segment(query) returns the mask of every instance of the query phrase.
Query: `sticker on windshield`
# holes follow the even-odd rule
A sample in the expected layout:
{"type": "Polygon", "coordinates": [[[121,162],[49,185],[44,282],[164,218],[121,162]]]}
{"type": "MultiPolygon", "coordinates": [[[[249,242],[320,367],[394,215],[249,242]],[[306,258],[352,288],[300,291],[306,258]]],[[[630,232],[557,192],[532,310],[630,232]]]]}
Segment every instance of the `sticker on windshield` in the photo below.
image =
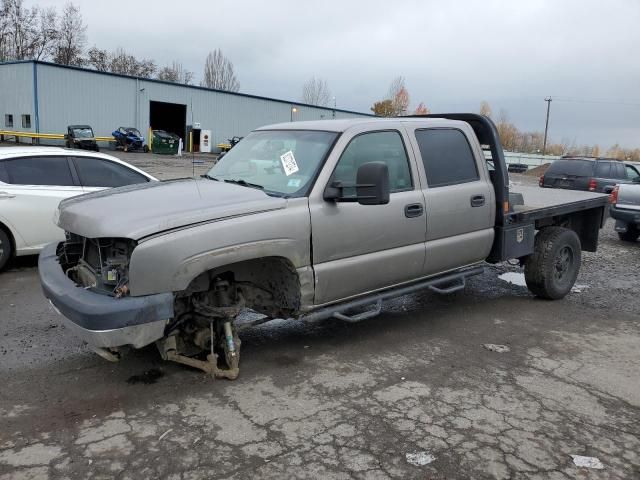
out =
{"type": "Polygon", "coordinates": [[[293,178],[289,179],[287,186],[290,187],[299,188],[301,184],[301,179],[299,178],[293,178]]]}
{"type": "Polygon", "coordinates": [[[283,168],[286,176],[289,176],[299,171],[299,169],[294,156],[293,152],[291,150],[280,156],[280,157],[283,168]]]}

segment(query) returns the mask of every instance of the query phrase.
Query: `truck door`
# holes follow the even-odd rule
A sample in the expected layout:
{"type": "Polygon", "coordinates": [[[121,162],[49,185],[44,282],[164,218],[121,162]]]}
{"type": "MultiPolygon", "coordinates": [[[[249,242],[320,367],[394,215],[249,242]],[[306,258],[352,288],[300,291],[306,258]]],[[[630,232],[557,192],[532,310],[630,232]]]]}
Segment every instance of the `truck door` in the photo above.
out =
{"type": "MultiPolygon", "coordinates": [[[[346,298],[417,278],[422,270],[425,253],[424,241],[426,232],[423,195],[420,189],[415,161],[407,154],[406,137],[399,130],[369,131],[356,131],[348,135],[344,133],[326,164],[310,197],[313,263],[315,275],[315,304],[322,304],[346,298]],[[364,163],[375,161],[384,162],[388,165],[390,181],[390,202],[385,205],[362,205],[356,202],[323,201],[322,195],[326,186],[335,181],[341,181],[345,184],[355,184],[358,167],[364,163]]],[[[346,196],[354,194],[355,189],[343,189],[346,196]]]]}
{"type": "Polygon", "coordinates": [[[494,236],[495,206],[495,195],[481,148],[470,129],[463,131],[464,125],[459,128],[413,128],[412,142],[422,161],[418,163],[426,181],[424,190],[426,217],[426,257],[423,275],[432,275],[485,260],[490,251],[494,236]]]}

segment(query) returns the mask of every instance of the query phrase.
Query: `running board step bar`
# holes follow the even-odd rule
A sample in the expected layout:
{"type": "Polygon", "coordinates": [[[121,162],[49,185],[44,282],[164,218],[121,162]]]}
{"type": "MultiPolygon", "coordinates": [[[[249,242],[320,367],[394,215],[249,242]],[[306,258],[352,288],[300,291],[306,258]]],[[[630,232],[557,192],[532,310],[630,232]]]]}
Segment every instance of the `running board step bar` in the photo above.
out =
{"type": "Polygon", "coordinates": [[[380,313],[383,301],[398,297],[428,288],[435,292],[445,294],[461,290],[466,287],[466,279],[473,276],[482,274],[485,270],[484,266],[477,266],[424,280],[410,285],[390,289],[347,302],[328,306],[298,318],[303,321],[314,322],[333,317],[350,322],[355,322],[370,318],[380,313]],[[375,301],[375,308],[353,316],[346,315],[342,312],[352,309],[365,307],[370,305],[375,301]],[[441,286],[457,283],[449,287],[441,287],[441,286]]]}

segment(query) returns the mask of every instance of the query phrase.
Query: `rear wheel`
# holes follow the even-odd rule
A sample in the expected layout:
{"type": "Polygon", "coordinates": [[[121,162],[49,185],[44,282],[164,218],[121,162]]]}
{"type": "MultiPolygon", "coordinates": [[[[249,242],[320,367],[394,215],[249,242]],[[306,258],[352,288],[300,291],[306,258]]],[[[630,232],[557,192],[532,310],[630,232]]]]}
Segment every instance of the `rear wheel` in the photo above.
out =
{"type": "Polygon", "coordinates": [[[640,236],[640,229],[635,225],[627,225],[627,232],[618,232],[618,235],[621,241],[633,242],[637,241],[640,236]]]}
{"type": "Polygon", "coordinates": [[[559,299],[564,297],[572,288],[578,275],[581,262],[581,247],[579,238],[574,231],[560,227],[546,227],[539,231],[535,238],[534,253],[525,260],[525,281],[530,291],[539,297],[547,299],[559,299]]]}
{"type": "Polygon", "coordinates": [[[10,240],[7,234],[0,228],[0,272],[5,267],[12,255],[12,245],[10,240]]]}

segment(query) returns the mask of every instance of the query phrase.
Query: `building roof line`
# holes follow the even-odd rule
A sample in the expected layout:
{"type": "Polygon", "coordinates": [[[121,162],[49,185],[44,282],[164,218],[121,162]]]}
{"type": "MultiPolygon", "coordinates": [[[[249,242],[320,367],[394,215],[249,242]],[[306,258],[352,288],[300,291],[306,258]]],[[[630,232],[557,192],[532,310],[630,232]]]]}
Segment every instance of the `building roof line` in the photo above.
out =
{"type": "Polygon", "coordinates": [[[233,92],[205,87],[194,85],[190,85],[162,80],[101,71],[74,66],[57,64],[52,62],[48,62],[37,60],[17,60],[13,61],[0,62],[0,67],[4,65],[23,64],[30,64],[43,65],[57,68],[74,70],[79,71],[136,80],[174,86],[194,89],[243,97],[276,102],[295,106],[315,108],[327,111],[344,113],[375,117],[373,114],[322,106],[313,105],[302,102],[292,101],[257,95],[237,92],[233,92]]]}

